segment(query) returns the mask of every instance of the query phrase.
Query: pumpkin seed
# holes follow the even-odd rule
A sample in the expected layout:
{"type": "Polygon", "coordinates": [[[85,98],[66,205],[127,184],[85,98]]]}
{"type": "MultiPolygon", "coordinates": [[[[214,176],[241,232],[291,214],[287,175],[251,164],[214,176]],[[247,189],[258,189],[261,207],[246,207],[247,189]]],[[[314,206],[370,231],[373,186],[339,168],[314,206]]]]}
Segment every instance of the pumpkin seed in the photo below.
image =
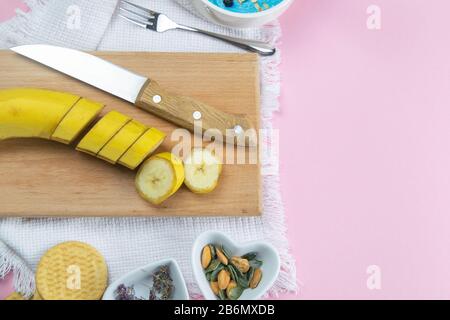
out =
{"type": "Polygon", "coordinates": [[[224,255],[225,255],[228,260],[232,259],[231,258],[231,254],[222,244],[221,246],[221,250],[224,255]]]}
{"type": "Polygon", "coordinates": [[[232,265],[232,267],[235,271],[238,277],[244,277],[245,279],[245,275],[234,265],[232,265]]]}
{"type": "Polygon", "coordinates": [[[250,281],[253,277],[255,269],[256,268],[250,267],[249,271],[247,273],[247,280],[250,281]]]}
{"type": "Polygon", "coordinates": [[[263,262],[259,260],[255,259],[254,259],[250,261],[249,262],[250,266],[256,269],[259,268],[263,265],[263,262]]]}
{"type": "Polygon", "coordinates": [[[255,252],[249,252],[251,253],[247,253],[247,254],[241,257],[244,259],[246,259],[250,261],[250,260],[254,260],[257,256],[257,253],[255,252]]]}
{"type": "Polygon", "coordinates": [[[216,257],[216,251],[214,246],[213,245],[209,245],[211,252],[212,259],[215,259],[216,257]]]}
{"type": "Polygon", "coordinates": [[[237,287],[232,288],[229,290],[227,290],[227,294],[229,299],[232,300],[238,300],[241,296],[244,290],[245,289],[239,286],[235,286],[237,287]]]}
{"type": "Polygon", "coordinates": [[[218,296],[220,300],[226,300],[226,296],[223,290],[220,290],[218,296]]]}
{"type": "Polygon", "coordinates": [[[239,285],[240,286],[244,288],[245,289],[249,288],[249,282],[246,278],[242,277],[238,277],[238,281],[237,281],[239,285]]]}
{"type": "Polygon", "coordinates": [[[216,259],[217,260],[214,260],[210,263],[208,267],[205,271],[205,273],[208,273],[213,271],[217,269],[221,263],[220,262],[220,261],[216,259]]]}
{"type": "Polygon", "coordinates": [[[229,265],[228,268],[233,279],[238,285],[244,288],[248,288],[249,286],[249,282],[245,276],[233,265],[229,265]]]}
{"type": "Polygon", "coordinates": [[[236,272],[236,271],[232,265],[228,265],[227,267],[230,272],[231,278],[235,281],[237,282],[238,276],[236,272]]]}

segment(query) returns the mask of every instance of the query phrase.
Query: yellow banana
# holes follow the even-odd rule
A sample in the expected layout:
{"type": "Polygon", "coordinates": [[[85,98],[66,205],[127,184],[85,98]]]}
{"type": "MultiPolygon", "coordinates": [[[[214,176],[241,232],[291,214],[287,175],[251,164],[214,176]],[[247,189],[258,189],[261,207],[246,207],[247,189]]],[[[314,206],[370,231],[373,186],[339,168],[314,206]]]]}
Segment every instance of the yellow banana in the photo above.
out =
{"type": "Polygon", "coordinates": [[[164,133],[154,128],[150,128],[134,143],[118,161],[121,165],[125,166],[132,170],[136,169],[141,163],[161,145],[164,140],[166,136],[164,133]]]}
{"type": "Polygon", "coordinates": [[[111,111],[95,124],[95,125],[83,138],[77,146],[77,150],[96,156],[107,143],[129,122],[131,121],[131,118],[120,113],[116,111],[111,111]]]}
{"type": "Polygon", "coordinates": [[[103,108],[102,104],[85,99],[80,99],[75,105],[65,116],[61,121],[56,129],[52,135],[52,140],[58,141],[64,143],[71,143],[80,133],[84,131],[89,124],[95,119],[96,119],[103,108]]]}
{"type": "Polygon", "coordinates": [[[125,125],[99,152],[98,157],[111,163],[115,164],[119,159],[144,133],[148,128],[144,125],[134,120],[132,120],[125,125]]]}
{"type": "MultiPolygon", "coordinates": [[[[16,89],[0,90],[0,140],[12,138],[39,138],[57,141],[66,144],[72,143],[97,117],[103,108],[103,105],[71,94],[40,89],[18,88],[16,89]]],[[[150,128],[116,111],[111,111],[98,121],[87,134],[83,137],[76,149],[95,156],[114,164],[118,163],[133,170],[139,166],[146,158],[158,148],[165,138],[165,134],[154,128],[150,128]]]]}
{"type": "Polygon", "coordinates": [[[38,89],[9,89],[7,90],[0,90],[0,140],[12,138],[32,138],[53,139],[66,144],[71,143],[94,118],[103,106],[70,94],[38,89]],[[84,118],[77,122],[76,126],[62,122],[64,118],[77,110],[81,106],[89,110],[94,110],[91,115],[84,118]],[[52,134],[56,133],[55,138],[52,134]],[[64,134],[60,133],[64,130],[64,134]]]}

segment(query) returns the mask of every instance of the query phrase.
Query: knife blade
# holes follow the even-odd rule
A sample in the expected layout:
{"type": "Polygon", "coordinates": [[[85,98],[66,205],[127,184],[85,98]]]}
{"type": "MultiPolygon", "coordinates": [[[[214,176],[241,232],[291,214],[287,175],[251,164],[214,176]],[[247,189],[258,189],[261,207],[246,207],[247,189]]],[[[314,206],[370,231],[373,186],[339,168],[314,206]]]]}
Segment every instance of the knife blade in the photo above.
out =
{"type": "Polygon", "coordinates": [[[191,131],[197,126],[201,119],[202,133],[209,133],[217,139],[221,137],[216,134],[221,134],[224,141],[240,145],[247,145],[254,142],[250,135],[246,135],[247,130],[254,129],[249,119],[244,115],[227,113],[191,98],[174,94],[165,90],[153,79],[135,73],[88,53],[72,49],[48,45],[26,45],[11,48],[14,52],[33,60],[53,69],[77,79],[127,101],[144,110],[191,131]]]}

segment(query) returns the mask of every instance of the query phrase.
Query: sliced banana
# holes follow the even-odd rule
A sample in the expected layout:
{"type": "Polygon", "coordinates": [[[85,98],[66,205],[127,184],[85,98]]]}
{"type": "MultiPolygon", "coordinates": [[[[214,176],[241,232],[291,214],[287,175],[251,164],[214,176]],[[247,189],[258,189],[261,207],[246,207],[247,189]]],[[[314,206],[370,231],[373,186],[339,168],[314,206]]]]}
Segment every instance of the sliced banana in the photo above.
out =
{"type": "Polygon", "coordinates": [[[77,150],[96,156],[105,145],[124,127],[127,123],[131,121],[131,118],[116,111],[110,111],[94,125],[94,127],[85,135],[76,148],[77,150]]]}
{"type": "Polygon", "coordinates": [[[118,161],[118,163],[122,165],[127,167],[132,170],[136,169],[142,162],[160,146],[164,140],[166,136],[164,133],[155,128],[150,128],[136,141],[118,161]]]}
{"type": "Polygon", "coordinates": [[[136,179],[136,187],[140,195],[145,199],[153,204],[158,205],[165,201],[177,191],[181,186],[184,180],[184,170],[182,161],[177,157],[169,153],[162,153],[152,157],[143,164],[138,173],[136,179]]]}
{"type": "Polygon", "coordinates": [[[142,135],[147,129],[147,127],[138,121],[132,120],[125,125],[100,151],[98,154],[98,157],[115,165],[119,159],[142,135]]]}
{"type": "Polygon", "coordinates": [[[217,186],[222,170],[222,163],[209,149],[194,148],[191,153],[184,162],[185,176],[185,184],[193,193],[205,194],[213,191],[217,186]]]}
{"type": "Polygon", "coordinates": [[[102,104],[92,101],[83,98],[78,101],[64,117],[58,125],[56,129],[52,134],[51,139],[65,144],[70,144],[95,120],[102,110],[104,106],[102,104]]]}

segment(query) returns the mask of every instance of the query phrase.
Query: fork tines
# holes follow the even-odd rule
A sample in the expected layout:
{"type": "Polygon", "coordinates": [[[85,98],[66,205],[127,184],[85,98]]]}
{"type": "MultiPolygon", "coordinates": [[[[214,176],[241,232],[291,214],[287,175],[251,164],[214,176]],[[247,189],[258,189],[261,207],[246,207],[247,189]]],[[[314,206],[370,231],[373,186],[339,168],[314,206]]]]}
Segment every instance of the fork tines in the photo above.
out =
{"type": "Polygon", "coordinates": [[[122,12],[119,16],[141,27],[145,28],[154,29],[156,26],[159,13],[135,4],[125,0],[121,0],[120,6],[119,8],[122,12]],[[138,10],[132,10],[125,7],[122,5],[128,5],[138,10]]]}

